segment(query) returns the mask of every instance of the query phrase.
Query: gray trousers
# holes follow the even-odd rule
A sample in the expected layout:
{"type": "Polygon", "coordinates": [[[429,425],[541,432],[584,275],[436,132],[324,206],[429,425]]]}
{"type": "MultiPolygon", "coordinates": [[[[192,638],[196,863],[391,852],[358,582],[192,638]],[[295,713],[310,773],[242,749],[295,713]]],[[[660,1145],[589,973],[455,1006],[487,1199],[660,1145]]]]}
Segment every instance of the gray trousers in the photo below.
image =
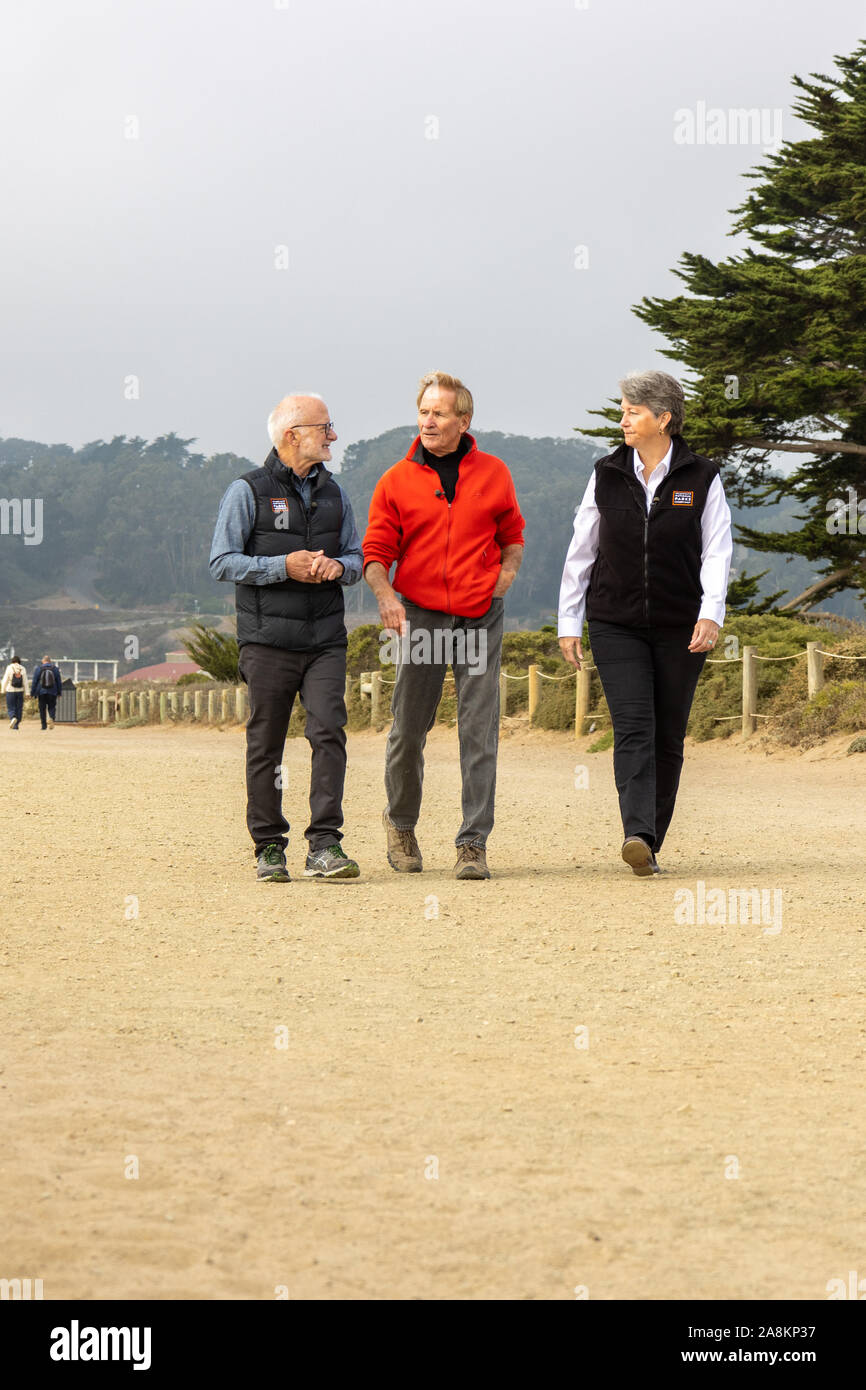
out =
{"type": "Polygon", "coordinates": [[[393,722],[386,747],[385,780],[388,816],[399,829],[415,829],[421,806],[426,737],[435,720],[447,666],[452,664],[456,688],[463,819],[455,844],[485,844],[493,826],[499,726],[499,679],[504,618],[504,599],[493,599],[488,612],[477,618],[465,618],[424,609],[403,599],[409,628],[409,640],[402,643],[403,654],[410,658],[399,662],[392,701],[393,722]]]}

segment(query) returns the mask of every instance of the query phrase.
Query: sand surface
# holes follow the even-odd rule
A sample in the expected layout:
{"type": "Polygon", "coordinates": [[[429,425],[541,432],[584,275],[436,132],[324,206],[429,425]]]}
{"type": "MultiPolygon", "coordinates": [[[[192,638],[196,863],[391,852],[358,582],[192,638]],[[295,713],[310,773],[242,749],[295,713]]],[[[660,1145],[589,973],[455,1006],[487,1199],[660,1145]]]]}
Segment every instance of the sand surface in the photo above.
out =
{"type": "MultiPolygon", "coordinates": [[[[864,1105],[866,888],[860,827],[866,817],[866,758],[844,756],[845,738],[807,755],[773,754],[737,743],[691,746],[661,878],[639,881],[623,866],[610,753],[590,755],[568,735],[516,732],[502,740],[490,883],[456,883],[451,877],[460,798],[454,731],[433,731],[420,833],[426,873],[399,877],[385,863],[381,823],[384,734],[351,735],[345,846],[363,865],[359,882],[258,885],[244,823],[243,731],[64,728],[43,735],[32,721],[17,735],[0,726],[3,786],[2,1056],[0,1060],[1,1277],[43,1278],[44,1298],[326,1298],[519,1299],[628,1298],[825,1299],[827,1280],[866,1270],[866,1109],[864,1105]],[[781,930],[762,922],[682,922],[684,888],[697,895],[715,888],[782,890],[781,930]]],[[[304,740],[291,740],[286,753],[291,872],[302,873],[309,751],[304,740]]]]}

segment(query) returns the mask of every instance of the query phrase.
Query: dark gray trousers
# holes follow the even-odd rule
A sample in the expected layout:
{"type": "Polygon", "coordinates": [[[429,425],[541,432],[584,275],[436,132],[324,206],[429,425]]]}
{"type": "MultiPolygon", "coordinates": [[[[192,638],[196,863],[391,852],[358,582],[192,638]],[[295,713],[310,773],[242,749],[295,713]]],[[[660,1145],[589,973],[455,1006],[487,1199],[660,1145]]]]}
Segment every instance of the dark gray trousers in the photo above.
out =
{"type": "Polygon", "coordinates": [[[393,722],[386,748],[385,779],[388,816],[399,829],[414,829],[420,813],[426,737],[434,722],[451,653],[456,688],[463,819],[455,844],[477,843],[484,846],[493,827],[499,724],[499,680],[505,601],[497,597],[483,616],[472,619],[424,609],[403,599],[410,631],[409,660],[399,663],[392,701],[393,722]],[[412,642],[412,634],[428,633],[429,660],[411,660],[413,652],[422,659],[427,653],[422,642],[412,642]],[[484,662],[479,659],[484,647],[484,662]]]}
{"type": "Polygon", "coordinates": [[[288,726],[295,698],[298,694],[306,712],[305,735],[311,747],[310,823],[304,833],[312,853],[342,840],[342,801],[346,767],[345,700],[346,647],[342,646],[304,652],[250,643],[241,646],[239,669],[248,686],[250,711],[246,727],[247,824],[257,853],[270,842],[286,847],[289,824],[283,815],[280,771],[288,726]]]}

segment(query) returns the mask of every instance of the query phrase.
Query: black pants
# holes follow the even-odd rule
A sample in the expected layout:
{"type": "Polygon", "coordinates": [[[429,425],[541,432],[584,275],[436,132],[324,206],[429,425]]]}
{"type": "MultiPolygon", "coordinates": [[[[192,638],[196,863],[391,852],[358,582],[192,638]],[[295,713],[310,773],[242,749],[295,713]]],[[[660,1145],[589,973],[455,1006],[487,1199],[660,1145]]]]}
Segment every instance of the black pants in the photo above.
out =
{"type": "Polygon", "coordinates": [[[266,844],[277,843],[286,848],[289,824],[281,812],[281,767],[287,731],[295,696],[299,695],[306,714],[305,735],[312,748],[310,799],[311,822],[304,833],[312,852],[341,841],[342,801],[346,767],[345,646],[302,652],[259,644],[244,644],[240,653],[240,671],[249,689],[250,712],[246,728],[247,823],[257,854],[266,844]]]}
{"type": "Polygon", "coordinates": [[[55,717],[57,695],[44,695],[37,692],[38,707],[42,730],[47,728],[46,714],[53,721],[55,717]]]}
{"type": "Polygon", "coordinates": [[[687,651],[694,627],[661,628],[657,627],[632,628],[592,619],[588,625],[593,660],[598,670],[612,719],[614,735],[614,771],[625,837],[640,836],[658,853],[673,815],[683,759],[683,744],[694,693],[706,655],[687,651]]]}

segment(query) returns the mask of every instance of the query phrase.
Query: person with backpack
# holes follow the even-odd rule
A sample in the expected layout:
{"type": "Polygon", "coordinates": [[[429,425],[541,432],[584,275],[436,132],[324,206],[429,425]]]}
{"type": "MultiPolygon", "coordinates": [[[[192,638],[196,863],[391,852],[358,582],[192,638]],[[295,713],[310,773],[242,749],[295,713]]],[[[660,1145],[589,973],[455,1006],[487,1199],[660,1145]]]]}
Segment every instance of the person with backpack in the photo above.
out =
{"type": "Polygon", "coordinates": [[[13,654],[0,683],[0,692],[6,696],[7,711],[10,721],[10,730],[18,731],[23,714],[23,709],[26,686],[26,670],[13,654]]]}
{"type": "Polygon", "coordinates": [[[37,698],[42,731],[54,728],[56,701],[61,692],[62,678],[60,670],[47,654],[40,665],[34,668],[30,695],[37,698]]]}

